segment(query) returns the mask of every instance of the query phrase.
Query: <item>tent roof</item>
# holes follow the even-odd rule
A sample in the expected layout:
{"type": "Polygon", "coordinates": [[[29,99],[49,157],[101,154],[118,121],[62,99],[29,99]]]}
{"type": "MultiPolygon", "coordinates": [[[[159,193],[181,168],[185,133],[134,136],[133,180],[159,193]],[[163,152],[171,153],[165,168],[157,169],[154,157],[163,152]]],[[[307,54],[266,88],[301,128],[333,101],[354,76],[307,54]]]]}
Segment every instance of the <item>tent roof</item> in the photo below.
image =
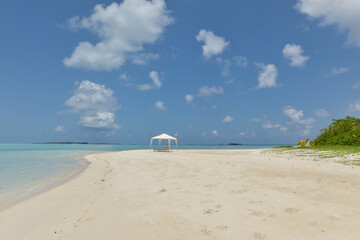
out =
{"type": "Polygon", "coordinates": [[[165,139],[176,140],[176,138],[164,133],[162,134],[151,138],[154,139],[161,139],[161,140],[165,139]]]}

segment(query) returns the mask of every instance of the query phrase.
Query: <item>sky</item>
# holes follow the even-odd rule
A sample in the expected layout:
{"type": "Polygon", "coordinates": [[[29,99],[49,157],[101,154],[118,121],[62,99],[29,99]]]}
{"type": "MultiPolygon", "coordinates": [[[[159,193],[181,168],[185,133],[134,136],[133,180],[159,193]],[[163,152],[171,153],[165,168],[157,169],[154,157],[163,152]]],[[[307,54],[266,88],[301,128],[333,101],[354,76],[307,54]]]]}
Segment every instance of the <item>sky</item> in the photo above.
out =
{"type": "Polygon", "coordinates": [[[148,143],[152,136],[167,133],[178,138],[180,144],[213,144],[234,142],[246,144],[292,144],[303,139],[316,137],[333,119],[360,115],[360,2],[356,0],[273,0],[225,0],[126,0],[122,1],[70,0],[57,1],[51,0],[25,1],[3,0],[0,9],[0,82],[0,143],[25,143],[51,141],[80,141],[130,144],[135,143],[148,143]]]}

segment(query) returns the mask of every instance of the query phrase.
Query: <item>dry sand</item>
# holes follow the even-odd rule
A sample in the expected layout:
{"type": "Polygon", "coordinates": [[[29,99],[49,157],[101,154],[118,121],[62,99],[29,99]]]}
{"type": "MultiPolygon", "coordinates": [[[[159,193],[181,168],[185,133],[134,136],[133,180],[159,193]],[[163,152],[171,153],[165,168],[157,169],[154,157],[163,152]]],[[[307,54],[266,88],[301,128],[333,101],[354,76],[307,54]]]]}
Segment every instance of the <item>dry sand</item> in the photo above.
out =
{"type": "Polygon", "coordinates": [[[287,155],[277,155],[267,150],[183,150],[167,153],[157,153],[143,150],[96,154],[85,157],[92,163],[82,174],[69,182],[38,195],[0,212],[0,240],[48,240],[52,239],[75,240],[111,240],[115,239],[130,240],[143,240],[160,239],[169,240],[218,239],[272,239],[276,240],[307,239],[349,239],[360,240],[360,167],[343,165],[332,162],[304,160],[287,155]]]}

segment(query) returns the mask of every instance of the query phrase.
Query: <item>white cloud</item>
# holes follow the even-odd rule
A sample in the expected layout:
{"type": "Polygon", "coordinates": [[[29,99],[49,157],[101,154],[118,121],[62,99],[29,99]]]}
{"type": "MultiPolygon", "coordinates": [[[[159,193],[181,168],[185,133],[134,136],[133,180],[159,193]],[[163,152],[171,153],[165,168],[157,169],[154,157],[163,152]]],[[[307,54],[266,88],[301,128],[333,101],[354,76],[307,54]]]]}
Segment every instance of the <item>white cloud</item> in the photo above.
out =
{"type": "Polygon", "coordinates": [[[239,135],[242,136],[246,136],[246,133],[244,132],[240,132],[239,135]]]}
{"type": "Polygon", "coordinates": [[[356,100],[350,103],[349,106],[348,111],[349,113],[353,113],[360,112],[360,99],[358,100],[356,100]]]}
{"type": "Polygon", "coordinates": [[[214,135],[218,135],[218,131],[217,130],[213,130],[211,133],[214,135]]]}
{"type": "Polygon", "coordinates": [[[203,54],[206,58],[210,58],[214,55],[220,55],[229,44],[229,42],[226,42],[224,37],[218,36],[217,36],[211,31],[207,31],[203,29],[202,29],[196,37],[197,41],[200,42],[204,42],[204,45],[202,46],[203,54]]]}
{"type": "Polygon", "coordinates": [[[262,88],[269,88],[276,87],[277,85],[276,80],[278,76],[278,71],[275,65],[273,64],[266,65],[262,63],[256,63],[257,66],[261,69],[259,75],[258,79],[259,85],[258,83],[257,89],[262,88]]]}
{"type": "Polygon", "coordinates": [[[231,64],[230,60],[226,59],[223,59],[219,57],[217,59],[216,57],[216,62],[220,65],[222,72],[222,76],[226,77],[227,76],[229,75],[229,69],[231,65],[231,64]]]}
{"type": "Polygon", "coordinates": [[[135,55],[130,56],[132,59],[132,63],[138,65],[145,65],[152,60],[158,59],[159,58],[159,54],[149,53],[138,53],[135,55]]]}
{"type": "Polygon", "coordinates": [[[251,122],[258,123],[263,122],[266,118],[265,116],[264,119],[259,118],[255,118],[248,120],[251,122]]]}
{"type": "Polygon", "coordinates": [[[115,122],[115,111],[119,108],[116,99],[113,95],[114,93],[111,89],[107,88],[103,85],[98,84],[85,80],[80,83],[73,96],[64,103],[71,109],[74,114],[78,114],[80,117],[80,124],[84,127],[98,129],[118,129],[119,127],[115,122]]]}
{"type": "Polygon", "coordinates": [[[151,71],[153,72],[150,72],[149,76],[152,80],[156,88],[160,88],[162,85],[161,81],[159,80],[159,76],[157,72],[155,71],[151,71]]]}
{"type": "Polygon", "coordinates": [[[192,104],[193,100],[194,100],[194,96],[190,94],[188,94],[185,96],[185,101],[186,99],[187,103],[192,104]]]}
{"type": "Polygon", "coordinates": [[[310,129],[306,128],[308,129],[304,129],[302,132],[303,137],[304,136],[308,136],[310,133],[311,132],[310,129]]]}
{"type": "Polygon", "coordinates": [[[315,111],[315,115],[320,117],[324,117],[324,118],[329,116],[329,113],[324,109],[318,109],[316,110],[315,111]]]}
{"type": "Polygon", "coordinates": [[[167,110],[166,109],[164,102],[160,101],[156,101],[158,102],[155,102],[155,105],[156,109],[163,111],[167,110]]]}
{"type": "Polygon", "coordinates": [[[63,125],[59,125],[55,127],[54,131],[57,132],[65,132],[65,126],[63,125]]]}
{"type": "Polygon", "coordinates": [[[248,65],[248,61],[246,57],[242,56],[235,56],[234,59],[235,63],[237,66],[246,67],[248,65]]]}
{"type": "Polygon", "coordinates": [[[309,16],[313,19],[320,19],[320,26],[334,25],[341,30],[348,34],[348,43],[356,45],[360,47],[360,24],[359,26],[360,18],[360,0],[298,0],[296,7],[300,12],[309,16]]]}
{"type": "Polygon", "coordinates": [[[162,82],[160,81],[158,73],[155,71],[153,71],[149,73],[149,76],[153,82],[153,84],[141,84],[137,86],[137,89],[141,91],[145,91],[154,89],[155,88],[161,88],[162,84],[162,82]]]}
{"type": "Polygon", "coordinates": [[[234,78],[230,79],[226,82],[227,84],[231,84],[236,80],[234,78]]]}
{"type": "Polygon", "coordinates": [[[336,67],[332,68],[330,73],[328,74],[331,75],[336,75],[344,73],[350,70],[350,68],[346,67],[341,67],[339,68],[336,67]]]}
{"type": "Polygon", "coordinates": [[[288,129],[280,124],[274,124],[269,121],[267,121],[263,123],[262,127],[265,129],[271,129],[275,128],[280,129],[280,131],[284,132],[288,130],[288,129]]]}
{"type": "Polygon", "coordinates": [[[250,119],[250,122],[258,123],[262,123],[262,128],[267,129],[278,129],[284,133],[289,129],[281,124],[277,123],[275,124],[268,120],[266,116],[262,117],[264,118],[256,118],[250,119]]]}
{"type": "Polygon", "coordinates": [[[266,129],[279,128],[280,128],[283,126],[279,124],[273,124],[269,121],[265,121],[267,122],[263,123],[262,127],[266,129]]]}
{"type": "Polygon", "coordinates": [[[292,44],[286,44],[282,52],[285,58],[288,58],[286,59],[290,60],[290,65],[293,66],[298,67],[302,67],[304,66],[306,61],[310,59],[308,56],[303,56],[303,50],[301,46],[300,45],[292,44]]]}
{"type": "Polygon", "coordinates": [[[164,31],[166,26],[172,23],[173,19],[169,16],[169,12],[166,8],[165,0],[154,0],[150,1],[144,0],[125,0],[121,3],[114,2],[107,6],[99,4],[95,6],[93,13],[88,17],[81,18],[77,16],[68,20],[69,27],[73,29],[85,29],[90,31],[97,35],[101,40],[94,45],[88,41],[80,42],[70,57],[64,59],[64,64],[68,67],[82,68],[99,71],[105,70],[109,71],[113,69],[120,68],[128,59],[132,59],[134,64],[145,64],[149,59],[157,58],[156,54],[140,52],[143,50],[143,45],[153,43],[158,40],[164,31]]]}
{"type": "Polygon", "coordinates": [[[360,88],[360,82],[356,82],[358,83],[355,83],[352,85],[352,89],[356,89],[360,88]]]}
{"type": "Polygon", "coordinates": [[[206,136],[208,134],[206,132],[202,132],[201,135],[202,136],[206,136]]]}
{"type": "Polygon", "coordinates": [[[146,91],[154,89],[154,86],[150,84],[141,84],[137,86],[137,89],[140,91],[146,91]]]}
{"type": "Polygon", "coordinates": [[[280,127],[280,131],[283,131],[284,132],[288,130],[288,128],[284,127],[280,127]]]}
{"type": "Polygon", "coordinates": [[[221,87],[217,87],[213,86],[211,87],[207,86],[204,86],[199,89],[198,97],[199,96],[210,96],[214,94],[222,94],[224,93],[224,89],[221,87]]]}
{"type": "Polygon", "coordinates": [[[290,121],[289,124],[293,124],[306,125],[307,127],[311,127],[315,122],[315,119],[311,118],[304,119],[304,117],[303,110],[298,110],[291,106],[287,106],[283,108],[283,112],[285,116],[289,117],[291,119],[291,123],[290,121]]]}
{"type": "Polygon", "coordinates": [[[130,79],[130,77],[126,74],[128,73],[124,73],[120,75],[120,79],[124,80],[125,81],[129,81],[130,79]]]}
{"type": "Polygon", "coordinates": [[[223,119],[223,121],[221,122],[225,123],[229,123],[233,121],[234,119],[234,118],[228,115],[223,119]]]}

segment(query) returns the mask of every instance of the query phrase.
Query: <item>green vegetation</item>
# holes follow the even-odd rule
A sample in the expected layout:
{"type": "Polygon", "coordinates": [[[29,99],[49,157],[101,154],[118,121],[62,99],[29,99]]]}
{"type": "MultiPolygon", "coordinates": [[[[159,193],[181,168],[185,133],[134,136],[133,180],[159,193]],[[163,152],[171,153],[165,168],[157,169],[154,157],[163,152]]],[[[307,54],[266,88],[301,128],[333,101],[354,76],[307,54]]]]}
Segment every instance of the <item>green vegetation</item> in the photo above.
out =
{"type": "Polygon", "coordinates": [[[273,148],[274,150],[281,151],[292,151],[303,150],[301,151],[305,153],[324,152],[332,152],[334,156],[335,155],[341,155],[356,154],[360,153],[360,146],[351,146],[338,145],[334,146],[314,146],[310,148],[295,148],[291,146],[282,146],[273,148]]]}
{"type": "MultiPolygon", "coordinates": [[[[360,146],[360,119],[358,118],[348,116],[344,119],[333,119],[333,123],[326,128],[321,130],[321,134],[313,141],[313,146],[339,146],[337,145],[346,146],[360,146]]],[[[359,150],[358,148],[355,149],[359,150]]]]}
{"type": "Polygon", "coordinates": [[[298,157],[309,157],[313,159],[313,161],[320,161],[320,159],[333,159],[337,162],[348,165],[356,166],[360,166],[360,119],[349,116],[343,119],[334,119],[331,125],[321,130],[321,134],[312,142],[310,144],[312,148],[297,148],[286,146],[279,147],[272,149],[276,152],[281,153],[291,153],[298,157]]]}

